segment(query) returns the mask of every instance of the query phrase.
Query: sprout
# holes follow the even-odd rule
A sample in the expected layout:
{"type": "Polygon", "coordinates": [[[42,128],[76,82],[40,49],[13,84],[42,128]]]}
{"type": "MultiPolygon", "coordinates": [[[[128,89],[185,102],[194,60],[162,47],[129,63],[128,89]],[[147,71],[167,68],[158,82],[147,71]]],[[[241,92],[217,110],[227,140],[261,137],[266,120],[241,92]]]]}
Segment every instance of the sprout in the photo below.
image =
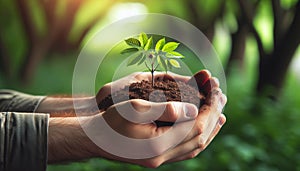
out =
{"type": "Polygon", "coordinates": [[[128,61],[127,66],[130,66],[135,64],[140,65],[144,63],[145,65],[151,73],[152,77],[152,88],[154,85],[154,72],[158,67],[159,66],[164,69],[167,74],[168,69],[172,69],[172,67],[179,68],[181,67],[179,62],[177,60],[184,57],[183,55],[176,51],[175,51],[179,45],[179,43],[175,42],[166,42],[165,38],[164,37],[157,41],[157,42],[154,49],[152,49],[153,44],[153,40],[152,35],[149,39],[148,37],[145,33],[141,33],[138,38],[129,38],[125,40],[126,44],[131,47],[125,49],[121,51],[121,54],[133,54],[128,61]]]}

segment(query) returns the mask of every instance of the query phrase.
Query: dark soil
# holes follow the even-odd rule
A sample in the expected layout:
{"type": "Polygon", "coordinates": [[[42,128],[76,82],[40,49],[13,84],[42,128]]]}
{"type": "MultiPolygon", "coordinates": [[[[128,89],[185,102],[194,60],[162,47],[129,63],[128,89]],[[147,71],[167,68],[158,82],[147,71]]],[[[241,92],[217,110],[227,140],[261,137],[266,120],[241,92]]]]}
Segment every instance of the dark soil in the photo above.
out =
{"type": "MultiPolygon", "coordinates": [[[[112,105],[130,99],[142,99],[154,102],[178,101],[191,103],[196,105],[199,109],[203,104],[205,99],[204,95],[195,88],[185,83],[180,81],[176,82],[171,80],[156,80],[154,83],[154,87],[152,87],[151,82],[147,81],[137,82],[125,87],[125,88],[114,93],[108,96],[100,102],[98,107],[105,110],[112,105]]],[[[169,123],[157,122],[158,126],[173,125],[169,123]]]]}

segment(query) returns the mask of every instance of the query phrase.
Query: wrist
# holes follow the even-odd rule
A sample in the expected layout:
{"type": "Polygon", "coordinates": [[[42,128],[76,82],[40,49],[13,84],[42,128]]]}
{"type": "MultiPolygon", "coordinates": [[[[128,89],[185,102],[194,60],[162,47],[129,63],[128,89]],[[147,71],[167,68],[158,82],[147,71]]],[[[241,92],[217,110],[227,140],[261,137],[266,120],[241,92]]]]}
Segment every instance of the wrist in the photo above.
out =
{"type": "Polygon", "coordinates": [[[50,113],[51,118],[52,117],[59,117],[76,116],[76,113],[78,113],[86,115],[92,115],[92,113],[95,113],[98,109],[97,105],[95,102],[95,98],[93,97],[70,98],[60,97],[47,97],[40,103],[41,104],[37,107],[36,112],[43,113],[50,113]],[[74,104],[76,104],[76,110],[75,112],[74,104]]]}
{"type": "Polygon", "coordinates": [[[86,159],[94,157],[101,157],[100,153],[101,149],[90,140],[87,136],[81,126],[88,126],[89,122],[93,119],[92,115],[91,117],[80,117],[80,123],[77,117],[59,118],[50,118],[49,122],[48,143],[48,162],[50,163],[79,160],[86,159]]]}

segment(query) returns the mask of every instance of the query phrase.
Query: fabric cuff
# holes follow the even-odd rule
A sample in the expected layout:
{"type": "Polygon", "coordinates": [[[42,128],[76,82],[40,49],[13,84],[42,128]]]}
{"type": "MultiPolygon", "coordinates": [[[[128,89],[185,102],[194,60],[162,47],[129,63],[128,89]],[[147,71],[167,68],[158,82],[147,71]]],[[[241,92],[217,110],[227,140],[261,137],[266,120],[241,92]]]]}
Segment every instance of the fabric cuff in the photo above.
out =
{"type": "Polygon", "coordinates": [[[0,90],[0,111],[5,112],[35,112],[38,106],[41,102],[47,96],[35,96],[11,90],[7,90],[3,89],[5,90],[0,90]]]}
{"type": "Polygon", "coordinates": [[[38,171],[45,171],[47,164],[47,158],[48,126],[49,114],[36,114],[22,113],[8,112],[0,113],[0,132],[1,130],[0,139],[0,170],[7,171],[31,170],[38,171]]]}

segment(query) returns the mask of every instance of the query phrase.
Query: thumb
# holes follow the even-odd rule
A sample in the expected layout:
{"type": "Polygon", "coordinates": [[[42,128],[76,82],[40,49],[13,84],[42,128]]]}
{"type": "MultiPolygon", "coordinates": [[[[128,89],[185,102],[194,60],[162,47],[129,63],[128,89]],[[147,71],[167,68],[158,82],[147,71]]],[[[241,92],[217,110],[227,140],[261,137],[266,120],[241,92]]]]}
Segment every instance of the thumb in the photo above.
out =
{"type": "Polygon", "coordinates": [[[160,104],[156,104],[157,106],[158,107],[162,105],[165,105],[165,109],[161,116],[157,119],[158,121],[171,122],[178,122],[187,121],[196,118],[198,114],[198,110],[196,106],[194,104],[183,102],[165,102],[167,103],[160,104]]]}
{"type": "Polygon", "coordinates": [[[192,77],[191,78],[188,82],[189,85],[196,87],[201,90],[203,86],[211,77],[211,73],[207,70],[202,70],[198,72],[192,77]]]}
{"type": "Polygon", "coordinates": [[[180,122],[189,120],[194,119],[198,115],[198,111],[197,107],[193,104],[181,102],[165,102],[161,103],[151,102],[145,100],[137,99],[134,99],[123,102],[114,105],[114,109],[117,110],[120,115],[124,118],[131,122],[136,123],[144,124],[151,123],[156,120],[168,122],[180,122]]]}

